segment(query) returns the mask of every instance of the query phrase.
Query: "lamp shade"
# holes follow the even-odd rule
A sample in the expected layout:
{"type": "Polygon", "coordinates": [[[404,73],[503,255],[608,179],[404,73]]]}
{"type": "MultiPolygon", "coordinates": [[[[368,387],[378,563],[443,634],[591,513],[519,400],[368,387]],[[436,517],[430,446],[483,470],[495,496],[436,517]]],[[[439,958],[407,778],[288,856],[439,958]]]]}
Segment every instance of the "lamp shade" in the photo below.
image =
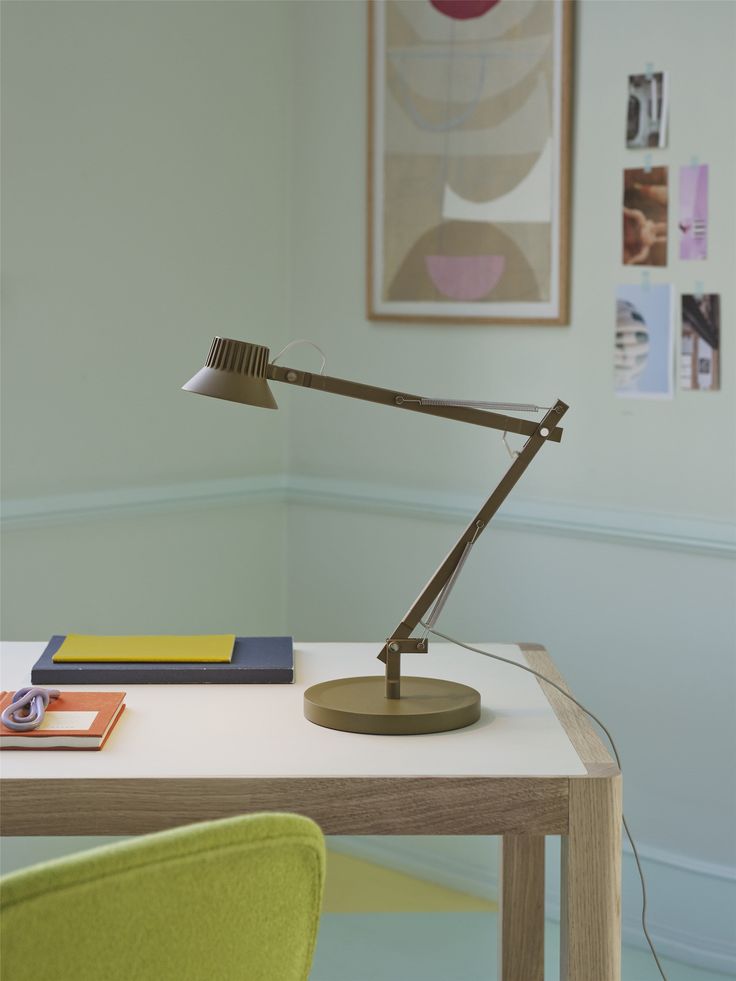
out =
{"type": "Polygon", "coordinates": [[[204,366],[181,388],[185,391],[255,406],[274,409],[278,407],[267,381],[267,370],[270,352],[267,347],[233,339],[216,336],[213,340],[204,366]]]}

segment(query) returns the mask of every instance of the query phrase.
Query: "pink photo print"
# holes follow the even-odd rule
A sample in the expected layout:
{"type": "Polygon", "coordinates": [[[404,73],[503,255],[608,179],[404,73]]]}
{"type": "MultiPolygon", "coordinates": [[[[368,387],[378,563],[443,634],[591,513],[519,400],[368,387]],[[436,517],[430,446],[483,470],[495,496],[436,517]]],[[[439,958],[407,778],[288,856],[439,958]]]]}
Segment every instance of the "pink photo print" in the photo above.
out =
{"type": "Polygon", "coordinates": [[[695,165],[680,167],[679,180],[679,213],[678,217],[679,255],[680,260],[701,260],[707,258],[708,216],[708,189],[709,169],[707,165],[695,165]]]}

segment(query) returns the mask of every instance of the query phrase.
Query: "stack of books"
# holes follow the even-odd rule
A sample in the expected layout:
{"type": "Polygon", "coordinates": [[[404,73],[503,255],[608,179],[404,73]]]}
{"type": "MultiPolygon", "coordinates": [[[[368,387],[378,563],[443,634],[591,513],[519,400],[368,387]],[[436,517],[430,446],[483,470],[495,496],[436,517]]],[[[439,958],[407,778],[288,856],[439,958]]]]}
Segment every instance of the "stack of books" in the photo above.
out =
{"type": "MultiPolygon", "coordinates": [[[[125,692],[62,692],[58,697],[50,702],[38,728],[21,732],[10,729],[0,722],[0,749],[28,750],[51,749],[75,749],[98,750],[103,746],[124,710],[125,692]]],[[[0,713],[10,704],[14,693],[3,691],[0,695],[0,713]]]]}
{"type": "Polygon", "coordinates": [[[237,637],[233,635],[181,636],[95,636],[70,634],[53,636],[43,653],[32,669],[31,680],[34,685],[181,684],[271,684],[292,683],[294,679],[293,643],[291,637],[237,637]]]}

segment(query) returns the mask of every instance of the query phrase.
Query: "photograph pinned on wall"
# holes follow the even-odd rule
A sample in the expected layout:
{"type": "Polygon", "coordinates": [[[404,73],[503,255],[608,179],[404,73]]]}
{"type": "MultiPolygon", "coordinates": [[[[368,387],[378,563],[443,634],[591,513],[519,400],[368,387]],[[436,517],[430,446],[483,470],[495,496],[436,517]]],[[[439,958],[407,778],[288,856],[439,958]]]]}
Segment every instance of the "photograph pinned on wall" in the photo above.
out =
{"type": "Polygon", "coordinates": [[[707,258],[708,206],[709,166],[696,164],[681,167],[679,174],[679,214],[678,221],[679,243],[679,257],[683,260],[698,260],[707,258]]]}
{"type": "Polygon", "coordinates": [[[615,392],[618,397],[649,398],[669,398],[673,397],[674,335],[672,320],[672,288],[670,284],[656,285],[627,285],[616,287],[616,323],[614,365],[615,392]]]}
{"type": "Polygon", "coordinates": [[[680,364],[680,385],[682,389],[714,391],[720,389],[720,294],[684,294],[681,299],[681,341],[680,364]]]}
{"type": "Polygon", "coordinates": [[[668,177],[668,167],[658,167],[625,169],[623,185],[623,237],[622,260],[624,265],[663,266],[667,264],[668,177]]]}
{"type": "Polygon", "coordinates": [[[664,148],[667,144],[668,90],[668,74],[663,72],[630,75],[628,79],[628,99],[626,144],[628,148],[636,149],[645,148],[664,148]]]}

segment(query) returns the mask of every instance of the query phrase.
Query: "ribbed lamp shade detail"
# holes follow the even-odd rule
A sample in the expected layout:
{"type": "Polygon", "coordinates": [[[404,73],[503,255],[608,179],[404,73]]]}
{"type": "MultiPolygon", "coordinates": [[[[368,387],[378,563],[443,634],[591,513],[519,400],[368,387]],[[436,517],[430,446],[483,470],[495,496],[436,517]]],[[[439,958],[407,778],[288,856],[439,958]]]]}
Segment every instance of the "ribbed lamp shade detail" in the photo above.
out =
{"type": "Polygon", "coordinates": [[[270,351],[267,347],[233,339],[216,336],[212,342],[204,367],[183,386],[183,390],[226,400],[274,409],[278,406],[267,383],[267,372],[270,351]]]}
{"type": "Polygon", "coordinates": [[[206,367],[238,372],[257,377],[266,378],[266,370],[268,363],[269,351],[267,347],[233,339],[216,336],[213,340],[205,363],[206,367]]]}

